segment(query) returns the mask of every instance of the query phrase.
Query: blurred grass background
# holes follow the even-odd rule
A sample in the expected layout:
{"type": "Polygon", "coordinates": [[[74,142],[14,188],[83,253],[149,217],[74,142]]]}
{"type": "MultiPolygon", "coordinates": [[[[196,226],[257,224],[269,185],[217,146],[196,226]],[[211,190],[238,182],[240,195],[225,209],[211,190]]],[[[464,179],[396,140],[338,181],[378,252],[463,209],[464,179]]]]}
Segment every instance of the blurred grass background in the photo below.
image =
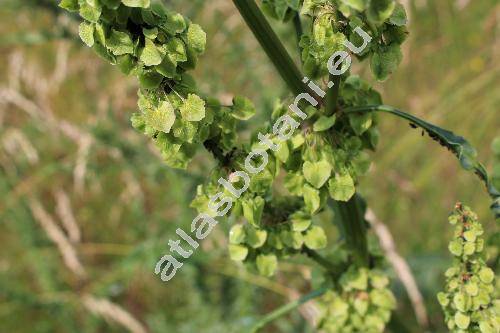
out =
{"type": "MultiPolygon", "coordinates": [[[[132,130],[128,118],[136,108],[136,83],[96,57],[76,39],[75,20],[52,7],[50,0],[4,0],[0,10],[0,297],[0,332],[123,332],[127,326],[154,332],[239,332],[256,317],[266,313],[307,289],[310,272],[298,261],[282,266],[278,278],[270,280],[252,275],[228,260],[224,247],[228,224],[221,224],[172,281],[163,284],[153,273],[154,263],[166,252],[167,242],[178,226],[185,229],[195,213],[188,205],[211,165],[209,156],[200,154],[188,172],[171,170],[164,165],[146,139],[132,130]],[[69,258],[62,258],[54,242],[54,226],[67,234],[85,273],[67,269],[69,258]]],[[[464,136],[477,148],[481,160],[491,169],[493,160],[489,145],[500,130],[500,6],[496,0],[411,0],[404,2],[410,14],[410,36],[405,47],[405,61],[395,75],[379,87],[386,102],[464,136]]],[[[454,158],[441,147],[397,119],[380,116],[381,144],[370,173],[360,184],[370,206],[392,232],[399,252],[408,259],[429,309],[432,332],[442,332],[441,315],[434,295],[442,284],[442,273],[449,261],[446,248],[451,231],[445,217],[458,199],[477,210],[487,230],[494,228],[487,195],[475,177],[461,170],[454,158]]],[[[234,94],[247,95],[257,104],[259,112],[254,124],[267,120],[274,99],[287,94],[283,84],[229,0],[191,1],[171,0],[169,5],[203,26],[208,35],[208,49],[195,74],[201,90],[228,102],[234,94]]],[[[276,322],[267,332],[312,332],[304,314],[298,312],[276,322]]],[[[415,332],[422,332],[415,323],[412,309],[399,282],[393,283],[400,300],[397,315],[415,332]]],[[[294,33],[288,26],[277,24],[274,28],[288,41],[290,52],[294,52],[294,33]]],[[[370,78],[368,68],[356,66],[355,71],[370,78]]]]}

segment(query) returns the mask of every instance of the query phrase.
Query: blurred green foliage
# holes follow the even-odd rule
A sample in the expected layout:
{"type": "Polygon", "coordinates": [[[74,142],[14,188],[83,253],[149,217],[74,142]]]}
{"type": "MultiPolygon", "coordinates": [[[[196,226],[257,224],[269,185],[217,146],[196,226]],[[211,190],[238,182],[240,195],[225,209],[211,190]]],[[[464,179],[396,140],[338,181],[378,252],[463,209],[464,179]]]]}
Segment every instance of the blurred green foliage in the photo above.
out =
{"type": "MultiPolygon", "coordinates": [[[[76,39],[78,28],[72,18],[53,8],[51,1],[9,1],[0,10],[0,215],[0,332],[123,332],[123,327],[92,314],[82,304],[80,295],[87,293],[106,298],[124,308],[153,332],[239,332],[255,318],[287,302],[291,286],[297,291],[305,290],[303,265],[298,261],[284,267],[275,281],[251,275],[230,262],[224,246],[229,224],[221,224],[173,281],[165,285],[153,273],[154,264],[164,251],[168,240],[178,226],[186,229],[195,213],[188,205],[195,194],[195,187],[211,167],[208,156],[198,155],[189,171],[197,178],[166,167],[144,138],[133,131],[128,121],[130,114],[136,110],[137,90],[133,79],[126,78],[96,57],[76,39]],[[59,208],[58,190],[66,192],[82,236],[75,248],[89,276],[84,283],[66,268],[58,250],[30,209],[30,201],[39,200],[60,226],[65,218],[59,208]]],[[[387,102],[465,136],[478,150],[480,158],[491,170],[494,158],[489,145],[499,133],[500,80],[498,59],[500,55],[499,6],[496,1],[415,0],[407,1],[410,14],[410,37],[404,50],[405,60],[396,73],[380,88],[387,102]]],[[[487,232],[494,227],[487,196],[474,177],[462,171],[452,156],[416,131],[387,116],[379,124],[383,134],[371,173],[362,182],[362,191],[381,220],[389,226],[397,242],[398,249],[408,260],[426,300],[434,333],[443,331],[442,316],[434,295],[442,286],[444,271],[450,261],[446,249],[451,233],[445,220],[449,210],[457,199],[465,202],[479,214],[487,232]]],[[[253,125],[267,120],[275,98],[285,93],[285,87],[231,3],[225,0],[191,1],[172,0],[167,3],[204,27],[208,36],[208,48],[195,73],[201,90],[230,101],[234,94],[244,94],[256,102],[259,111],[253,125]]],[[[269,326],[268,332],[312,332],[299,312],[295,312],[269,326]]],[[[393,288],[399,299],[397,314],[409,328],[416,327],[411,306],[401,285],[395,281],[393,288]]],[[[276,24],[275,29],[290,42],[289,49],[294,50],[294,32],[289,25],[276,24]]],[[[403,323],[393,322],[390,330],[398,333],[403,323]]],[[[354,68],[361,73],[370,69],[354,68]]]]}

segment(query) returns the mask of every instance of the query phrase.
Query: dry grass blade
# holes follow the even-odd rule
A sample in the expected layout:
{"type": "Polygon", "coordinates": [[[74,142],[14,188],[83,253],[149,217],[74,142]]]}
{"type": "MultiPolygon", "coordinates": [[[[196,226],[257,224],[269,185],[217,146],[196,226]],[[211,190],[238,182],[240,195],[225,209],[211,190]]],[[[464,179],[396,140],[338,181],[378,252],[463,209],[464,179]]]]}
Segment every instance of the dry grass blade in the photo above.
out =
{"type": "Polygon", "coordinates": [[[372,210],[368,209],[365,217],[372,227],[380,242],[389,262],[390,262],[399,278],[403,284],[412,303],[418,323],[423,329],[427,329],[429,324],[428,315],[424,303],[423,298],[418,286],[409,266],[403,257],[397,253],[394,240],[387,226],[378,219],[372,210]]]}
{"type": "Polygon", "coordinates": [[[60,190],[55,191],[54,195],[57,202],[56,208],[56,212],[64,227],[69,236],[70,241],[74,243],[79,243],[81,239],[81,233],[73,213],[68,195],[63,190],[59,189],[60,190]]]}
{"type": "Polygon", "coordinates": [[[80,278],[84,278],[86,276],[86,272],[78,257],[75,249],[47,211],[43,207],[39,201],[31,199],[29,205],[32,213],[34,217],[39,223],[52,241],[56,244],[66,266],[76,275],[80,278]]]}
{"type": "Polygon", "coordinates": [[[113,303],[106,299],[98,298],[91,295],[82,295],[82,301],[85,307],[90,311],[95,314],[103,317],[108,320],[113,321],[121,325],[133,333],[148,333],[145,327],[128,312],[118,305],[113,303]]]}

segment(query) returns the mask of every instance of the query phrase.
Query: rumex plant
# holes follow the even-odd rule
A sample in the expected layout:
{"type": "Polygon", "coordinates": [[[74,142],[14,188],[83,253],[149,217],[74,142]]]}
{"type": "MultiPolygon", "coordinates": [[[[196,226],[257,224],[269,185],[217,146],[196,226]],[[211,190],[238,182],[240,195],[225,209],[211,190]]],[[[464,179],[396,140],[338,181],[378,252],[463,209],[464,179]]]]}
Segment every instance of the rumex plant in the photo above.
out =
{"type": "MultiPolygon", "coordinates": [[[[185,169],[201,147],[210,152],[218,163],[199,187],[191,206],[207,216],[217,216],[209,204],[220,194],[232,198],[234,204],[225,206],[232,219],[240,221],[231,227],[228,246],[230,257],[265,276],[274,276],[280,261],[299,255],[306,255],[323,268],[322,286],[312,295],[319,298],[321,309],[320,328],[328,332],[383,332],[396,305],[384,268],[384,258],[368,240],[369,236],[364,217],[366,204],[357,188],[362,176],[368,172],[371,152],[376,150],[379,137],[377,112],[389,113],[408,121],[412,127],[419,127],[433,139],[454,153],[464,168],[475,172],[485,184],[493,201],[492,210],[500,216],[499,194],[482,165],[477,161],[475,151],[465,139],[404,112],[382,104],[381,96],[368,81],[350,72],[351,54],[360,62],[367,61],[375,80],[384,81],[396,70],[402,59],[401,45],[408,35],[406,14],[403,6],[392,0],[263,0],[261,10],[253,0],[233,0],[235,5],[292,93],[298,96],[291,105],[285,99],[278,101],[269,113],[269,122],[254,131],[249,140],[243,141],[237,129],[256,113],[254,105],[247,97],[235,96],[231,105],[222,105],[218,100],[199,91],[189,71],[195,68],[206,47],[206,35],[202,28],[180,14],[169,10],[158,1],[140,0],[62,0],[59,6],[82,16],[79,33],[84,43],[125,74],[136,76],[140,85],[138,96],[139,111],[132,116],[132,126],[154,141],[168,166],[185,169]],[[294,26],[303,76],[262,13],[274,19],[294,26]],[[324,210],[333,210],[343,241],[333,242],[315,219],[324,210]],[[245,169],[247,156],[257,149],[266,152],[267,162],[245,182],[237,171],[245,169]],[[317,252],[335,244],[345,256],[332,262],[317,252]],[[283,143],[272,124],[283,123],[285,118],[289,127],[287,140],[283,143]],[[288,109],[296,110],[293,115],[287,114],[288,109]],[[246,187],[246,191],[234,191],[246,187]]],[[[470,272],[470,280],[464,288],[492,289],[480,276],[493,274],[478,257],[471,256],[480,249],[477,243],[469,255],[464,252],[469,240],[454,240],[453,250],[461,250],[455,270],[451,269],[446,294],[439,294],[440,303],[444,304],[457,293],[452,278],[470,272]]],[[[489,303],[493,297],[489,291],[487,303],[484,296],[469,308],[445,307],[446,319],[450,329],[495,329],[494,319],[481,321],[475,311],[489,303]]],[[[480,230],[470,213],[470,229],[462,230],[479,242],[480,230]]],[[[256,324],[256,330],[268,322],[264,320],[256,324]]],[[[268,319],[287,312],[282,310],[268,319]]]]}

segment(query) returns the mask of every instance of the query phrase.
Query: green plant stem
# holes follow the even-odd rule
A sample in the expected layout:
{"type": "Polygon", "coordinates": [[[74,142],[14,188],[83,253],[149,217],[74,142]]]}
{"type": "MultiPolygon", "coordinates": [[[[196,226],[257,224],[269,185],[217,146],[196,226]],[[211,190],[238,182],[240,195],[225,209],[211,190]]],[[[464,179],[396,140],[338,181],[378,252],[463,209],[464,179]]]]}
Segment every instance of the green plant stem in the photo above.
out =
{"type": "MultiPolygon", "coordinates": [[[[359,266],[364,267],[369,265],[369,255],[367,243],[367,232],[364,218],[361,206],[361,198],[356,194],[348,203],[336,202],[335,206],[340,226],[345,238],[347,246],[352,253],[354,262],[359,266]]],[[[340,94],[341,75],[334,75],[330,74],[329,79],[334,85],[329,89],[325,98],[325,111],[327,115],[332,115],[337,111],[338,101],[340,94]]]]}
{"type": "Polygon", "coordinates": [[[254,0],[232,0],[245,21],[268,56],[291,91],[296,95],[311,91],[302,81],[303,77],[293,60],[257,5],[254,0]]]}
{"type": "Polygon", "coordinates": [[[331,115],[335,113],[337,110],[338,101],[339,97],[340,90],[341,76],[339,75],[330,75],[329,80],[334,83],[333,87],[327,91],[327,94],[325,98],[325,110],[327,115],[331,115]]]}
{"type": "Polygon", "coordinates": [[[334,272],[333,264],[313,250],[307,249],[309,248],[304,247],[303,252],[305,254],[312,260],[314,261],[331,273],[335,273],[334,272]]]}
{"type": "Polygon", "coordinates": [[[367,267],[369,264],[369,256],[367,240],[367,229],[365,220],[363,214],[363,210],[361,206],[361,198],[357,194],[347,202],[333,201],[333,207],[339,218],[339,225],[346,242],[347,247],[351,251],[353,260],[355,264],[361,267],[367,267]]]}
{"type": "Polygon", "coordinates": [[[302,58],[301,54],[302,50],[300,46],[300,41],[302,37],[303,33],[302,23],[301,21],[300,14],[297,12],[294,16],[293,20],[294,28],[296,35],[297,43],[297,47],[299,52],[299,56],[301,60],[302,58]]]}
{"type": "Polygon", "coordinates": [[[327,287],[323,287],[308,294],[295,301],[289,303],[279,308],[260,319],[252,328],[250,331],[251,333],[255,333],[269,323],[286,314],[292,311],[301,305],[307,302],[324,294],[328,289],[327,287]]]}

